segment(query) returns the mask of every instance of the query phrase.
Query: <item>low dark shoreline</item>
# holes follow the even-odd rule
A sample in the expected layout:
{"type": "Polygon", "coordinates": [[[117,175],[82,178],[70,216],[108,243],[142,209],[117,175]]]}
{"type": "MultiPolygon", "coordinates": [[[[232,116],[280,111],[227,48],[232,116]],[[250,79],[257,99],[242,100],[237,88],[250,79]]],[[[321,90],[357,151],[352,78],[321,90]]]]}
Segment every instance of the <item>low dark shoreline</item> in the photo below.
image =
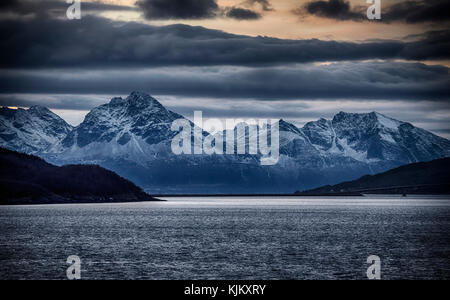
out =
{"type": "Polygon", "coordinates": [[[183,198],[194,197],[198,198],[219,197],[235,198],[238,197],[365,197],[365,195],[394,195],[407,197],[408,196],[450,196],[450,194],[444,193],[398,193],[394,192],[390,193],[382,193],[373,191],[371,192],[359,192],[337,193],[306,193],[284,194],[171,194],[163,195],[165,194],[152,195],[152,197],[159,198],[183,198]]]}
{"type": "Polygon", "coordinates": [[[201,198],[212,197],[364,197],[364,195],[360,193],[326,193],[322,194],[169,194],[165,195],[161,194],[156,195],[152,195],[152,197],[159,198],[166,198],[189,197],[197,197],[201,198]]]}
{"type": "MultiPolygon", "coordinates": [[[[320,197],[335,197],[339,198],[350,197],[357,197],[364,198],[368,194],[356,193],[338,193],[334,194],[173,194],[152,196],[152,200],[142,200],[104,201],[106,202],[98,201],[91,201],[85,200],[64,202],[60,201],[55,202],[41,201],[32,202],[28,201],[20,201],[16,202],[0,203],[0,207],[30,205],[42,205],[87,204],[119,204],[134,203],[157,202],[167,202],[171,200],[162,199],[163,198],[228,198],[251,197],[262,197],[297,198],[320,197]]],[[[372,195],[394,195],[399,197],[420,196],[446,196],[450,197],[450,194],[409,194],[405,195],[392,193],[394,194],[369,194],[372,195]]]]}
{"type": "Polygon", "coordinates": [[[15,199],[5,200],[2,202],[0,202],[0,207],[5,206],[11,206],[34,205],[60,205],[83,204],[124,204],[128,203],[151,202],[167,202],[167,200],[158,199],[158,198],[151,197],[150,200],[128,200],[106,201],[92,201],[84,199],[80,200],[75,200],[71,199],[70,201],[57,201],[29,200],[15,199]]]}

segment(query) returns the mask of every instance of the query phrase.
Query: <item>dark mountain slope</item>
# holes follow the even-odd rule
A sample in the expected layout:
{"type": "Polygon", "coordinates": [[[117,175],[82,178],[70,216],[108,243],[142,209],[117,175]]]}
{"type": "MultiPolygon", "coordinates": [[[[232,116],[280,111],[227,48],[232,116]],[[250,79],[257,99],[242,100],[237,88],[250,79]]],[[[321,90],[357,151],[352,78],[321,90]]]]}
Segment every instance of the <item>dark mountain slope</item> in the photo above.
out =
{"type": "Polygon", "coordinates": [[[155,200],[129,181],[112,172],[95,165],[71,165],[60,167],[54,166],[37,157],[0,148],[0,204],[32,204],[55,203],[82,203],[148,201],[155,200]]]}
{"type": "Polygon", "coordinates": [[[450,194],[450,157],[429,162],[409,164],[386,172],[371,176],[365,176],[357,180],[343,183],[332,186],[326,186],[311,190],[299,193],[300,194],[321,194],[344,193],[352,193],[356,192],[365,193],[379,193],[422,194],[450,194]]]}

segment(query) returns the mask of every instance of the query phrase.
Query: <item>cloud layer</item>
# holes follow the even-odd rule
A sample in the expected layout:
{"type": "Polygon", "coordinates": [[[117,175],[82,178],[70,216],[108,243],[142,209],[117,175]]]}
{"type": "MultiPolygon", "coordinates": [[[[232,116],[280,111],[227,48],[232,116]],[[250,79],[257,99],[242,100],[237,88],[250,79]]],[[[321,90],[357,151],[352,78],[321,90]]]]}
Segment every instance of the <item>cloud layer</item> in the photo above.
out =
{"type": "Polygon", "coordinates": [[[215,17],[220,8],[215,0],[139,0],[135,3],[143,12],[145,17],[150,20],[155,19],[206,19],[215,17]]]}
{"type": "Polygon", "coordinates": [[[351,8],[350,3],[344,0],[328,0],[326,1],[322,0],[320,1],[314,1],[306,3],[304,6],[294,11],[294,13],[300,15],[304,15],[308,14],[318,16],[318,17],[334,19],[339,20],[355,20],[362,21],[366,17],[361,9],[355,9],[351,8]]]}
{"type": "Polygon", "coordinates": [[[388,7],[384,13],[383,19],[390,21],[402,21],[408,23],[435,22],[450,22],[450,1],[446,0],[420,0],[418,1],[407,1],[398,3],[388,7]]]}
{"type": "Polygon", "coordinates": [[[9,71],[0,73],[0,93],[44,93],[77,94],[126,94],[134,90],[141,90],[160,95],[170,95],[192,97],[274,100],[289,99],[345,99],[412,100],[448,101],[450,94],[450,77],[448,68],[414,63],[347,62],[328,65],[307,64],[288,67],[247,68],[239,67],[208,67],[132,69],[102,70],[59,70],[9,71]]]}
{"type": "Polygon", "coordinates": [[[226,11],[226,15],[227,17],[239,20],[256,20],[262,18],[262,15],[258,13],[248,9],[235,7],[232,7],[226,11]]]}
{"type": "MultiPolygon", "coordinates": [[[[410,0],[400,2],[387,6],[382,6],[382,22],[396,22],[415,23],[430,22],[437,23],[450,21],[450,1],[446,0],[410,0]]],[[[349,1],[345,0],[320,0],[318,1],[311,1],[293,11],[296,15],[303,16],[312,15],[325,18],[343,21],[351,20],[356,21],[368,21],[366,16],[367,6],[358,6],[352,7],[349,1]]]]}
{"type": "Polygon", "coordinates": [[[131,22],[123,23],[92,16],[87,16],[76,22],[47,18],[25,18],[18,20],[0,20],[0,28],[2,55],[0,59],[0,68],[55,67],[113,67],[136,66],[142,67],[186,65],[190,66],[235,65],[260,66],[315,62],[378,59],[437,60],[450,58],[450,31],[431,32],[422,36],[420,40],[411,42],[388,41],[346,42],[313,40],[290,40],[262,37],[253,37],[230,34],[220,31],[185,25],[173,25],[160,27],[131,22]]]}
{"type": "MultiPolygon", "coordinates": [[[[184,20],[211,19],[221,17],[226,17],[239,20],[256,20],[262,18],[261,14],[251,9],[237,6],[229,7],[222,7],[218,5],[217,0],[139,0],[135,3],[142,11],[145,18],[149,20],[184,20]]],[[[266,0],[250,0],[242,4],[249,6],[254,6],[254,4],[259,3],[264,11],[271,10],[271,4],[266,0]]]]}
{"type": "MultiPolygon", "coordinates": [[[[0,3],[0,14],[13,14],[21,16],[31,15],[43,17],[58,16],[64,16],[70,4],[68,4],[63,0],[2,0],[0,3]]],[[[116,11],[127,11],[136,10],[135,6],[126,6],[122,5],[106,4],[98,1],[94,2],[82,1],[82,12],[93,12],[116,11]]]]}

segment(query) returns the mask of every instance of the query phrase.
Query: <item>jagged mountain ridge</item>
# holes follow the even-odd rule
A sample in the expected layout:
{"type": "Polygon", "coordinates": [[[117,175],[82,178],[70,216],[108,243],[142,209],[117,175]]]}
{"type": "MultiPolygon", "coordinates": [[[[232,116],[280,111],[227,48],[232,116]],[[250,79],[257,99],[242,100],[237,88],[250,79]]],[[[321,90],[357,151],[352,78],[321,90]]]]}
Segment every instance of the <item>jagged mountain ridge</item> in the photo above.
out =
{"type": "Polygon", "coordinates": [[[132,136],[137,136],[149,144],[156,144],[172,137],[173,135],[170,130],[172,121],[183,117],[166,109],[154,98],[146,94],[134,92],[127,99],[117,98],[113,98],[109,104],[103,105],[92,110],[86,117],[83,123],[78,127],[61,142],[64,147],[70,147],[76,144],[82,148],[92,143],[109,143],[113,139],[118,137],[117,142],[121,145],[125,145],[132,140],[132,136]]]}
{"type": "Polygon", "coordinates": [[[115,159],[119,158],[133,161],[137,163],[146,163],[148,157],[158,157],[163,151],[176,133],[171,131],[172,122],[183,117],[166,109],[155,98],[143,93],[133,92],[127,99],[114,98],[108,103],[95,108],[87,114],[84,121],[72,131],[62,140],[58,142],[49,149],[48,154],[57,154],[65,160],[81,161],[109,157],[115,159]]]}
{"type": "Polygon", "coordinates": [[[374,174],[413,162],[426,161],[450,156],[450,141],[418,128],[408,123],[395,120],[375,112],[366,114],[339,113],[331,120],[322,119],[306,124],[302,129],[282,119],[279,124],[280,132],[280,159],[276,166],[261,166],[258,157],[243,155],[174,155],[170,149],[171,140],[176,133],[170,130],[172,122],[184,117],[168,110],[152,97],[142,92],[134,92],[125,99],[115,98],[109,103],[94,109],[87,115],[85,121],[41,154],[46,159],[56,164],[77,163],[90,163],[102,165],[137,183],[153,193],[285,193],[355,179],[367,174],[374,174]]]}
{"type": "Polygon", "coordinates": [[[61,118],[45,107],[38,106],[34,106],[26,110],[24,109],[12,109],[5,107],[0,107],[0,146],[8,149],[30,154],[35,154],[44,152],[51,146],[66,137],[74,128],[61,118]]]}
{"type": "Polygon", "coordinates": [[[449,155],[449,141],[424,130],[413,126],[412,124],[396,120],[375,112],[364,114],[353,114],[341,112],[331,120],[322,119],[316,122],[310,122],[301,130],[307,135],[311,142],[317,149],[323,153],[333,154],[335,153],[352,157],[359,161],[370,163],[376,163],[384,160],[395,161],[403,164],[423,161],[427,161],[449,155]]]}

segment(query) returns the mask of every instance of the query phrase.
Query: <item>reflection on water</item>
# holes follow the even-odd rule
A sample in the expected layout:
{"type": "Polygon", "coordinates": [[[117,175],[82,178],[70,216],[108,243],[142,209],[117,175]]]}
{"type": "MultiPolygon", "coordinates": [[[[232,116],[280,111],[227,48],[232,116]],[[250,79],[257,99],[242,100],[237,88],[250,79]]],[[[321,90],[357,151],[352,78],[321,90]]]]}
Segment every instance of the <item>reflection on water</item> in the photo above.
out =
{"type": "Polygon", "coordinates": [[[87,279],[365,279],[368,265],[365,260],[371,255],[378,255],[382,260],[382,279],[450,279],[450,200],[445,197],[422,197],[371,196],[362,198],[253,198],[170,198],[164,203],[147,203],[0,207],[0,279],[65,279],[68,255],[79,255],[82,260],[82,278],[87,279]]]}

